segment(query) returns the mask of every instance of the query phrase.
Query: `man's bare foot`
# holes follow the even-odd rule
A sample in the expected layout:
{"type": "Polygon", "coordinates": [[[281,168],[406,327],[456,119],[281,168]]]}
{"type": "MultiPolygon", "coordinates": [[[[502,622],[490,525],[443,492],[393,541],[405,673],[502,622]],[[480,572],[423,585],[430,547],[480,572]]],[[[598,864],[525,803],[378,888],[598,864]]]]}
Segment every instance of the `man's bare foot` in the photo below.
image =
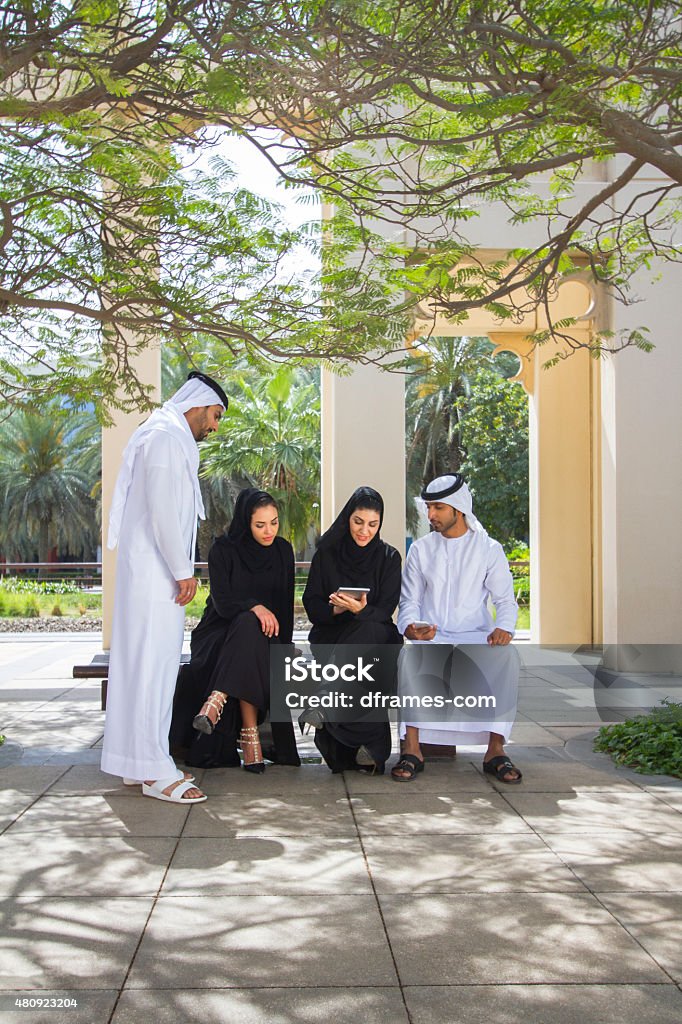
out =
{"type": "Polygon", "coordinates": [[[484,772],[494,775],[498,781],[509,784],[515,784],[520,782],[522,778],[522,773],[515,767],[502,748],[501,751],[497,751],[492,754],[488,751],[485,756],[483,763],[483,768],[484,772]]]}

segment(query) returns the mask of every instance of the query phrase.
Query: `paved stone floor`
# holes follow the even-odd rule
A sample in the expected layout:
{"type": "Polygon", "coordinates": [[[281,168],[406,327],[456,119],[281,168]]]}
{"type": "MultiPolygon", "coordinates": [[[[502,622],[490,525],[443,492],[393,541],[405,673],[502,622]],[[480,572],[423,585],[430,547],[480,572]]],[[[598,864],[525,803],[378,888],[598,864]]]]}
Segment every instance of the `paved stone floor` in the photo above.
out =
{"type": "MultiPolygon", "coordinates": [[[[524,668],[512,756],[525,773],[521,787],[497,785],[481,772],[481,750],[460,750],[455,763],[430,763],[414,783],[399,786],[387,777],[333,776],[320,764],[307,763],[299,769],[271,767],[259,778],[232,768],[197,775],[210,800],[190,809],[152,801],[97,769],[103,721],[97,683],[72,681],[71,667],[99,651],[98,637],[4,637],[0,642],[0,729],[9,739],[0,752],[0,1020],[29,1022],[261,1024],[409,1024],[679,1024],[682,1014],[682,782],[615,769],[606,757],[591,752],[591,737],[604,719],[618,720],[641,703],[643,687],[653,702],[678,688],[680,680],[648,680],[610,689],[608,710],[594,678],[597,657],[520,647],[524,668]],[[15,1000],[63,999],[68,1007],[22,1008],[15,1000]]],[[[307,738],[301,752],[315,752],[307,738]]]]}

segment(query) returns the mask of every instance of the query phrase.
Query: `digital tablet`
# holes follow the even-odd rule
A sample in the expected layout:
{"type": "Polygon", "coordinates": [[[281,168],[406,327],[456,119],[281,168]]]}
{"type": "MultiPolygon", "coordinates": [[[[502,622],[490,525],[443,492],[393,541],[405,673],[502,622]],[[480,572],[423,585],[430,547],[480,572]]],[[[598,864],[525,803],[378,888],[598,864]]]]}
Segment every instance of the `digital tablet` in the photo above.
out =
{"type": "Polygon", "coordinates": [[[348,596],[355,599],[360,599],[363,594],[368,594],[371,588],[347,586],[341,586],[337,588],[336,593],[344,596],[348,596]]]}

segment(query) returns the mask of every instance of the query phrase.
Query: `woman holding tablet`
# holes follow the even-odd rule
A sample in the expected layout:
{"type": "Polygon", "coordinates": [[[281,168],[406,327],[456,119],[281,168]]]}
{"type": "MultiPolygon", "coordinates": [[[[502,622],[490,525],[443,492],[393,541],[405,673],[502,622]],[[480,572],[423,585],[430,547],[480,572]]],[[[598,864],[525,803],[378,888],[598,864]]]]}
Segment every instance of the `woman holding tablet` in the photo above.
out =
{"type": "MultiPolygon", "coordinates": [[[[332,525],[321,538],[311,564],[303,602],[312,626],[309,637],[314,653],[316,645],[395,645],[396,657],[403,638],[391,618],[399,600],[401,579],[401,558],[397,550],[380,539],[384,508],[382,496],[371,487],[363,486],[354,492],[332,525]]],[[[382,773],[391,748],[390,731],[388,720],[343,722],[324,721],[324,711],[315,709],[303,713],[299,721],[316,727],[315,743],[333,773],[356,768],[366,768],[382,773]]],[[[338,663],[344,662],[343,651],[339,649],[333,659],[338,663]]]]}

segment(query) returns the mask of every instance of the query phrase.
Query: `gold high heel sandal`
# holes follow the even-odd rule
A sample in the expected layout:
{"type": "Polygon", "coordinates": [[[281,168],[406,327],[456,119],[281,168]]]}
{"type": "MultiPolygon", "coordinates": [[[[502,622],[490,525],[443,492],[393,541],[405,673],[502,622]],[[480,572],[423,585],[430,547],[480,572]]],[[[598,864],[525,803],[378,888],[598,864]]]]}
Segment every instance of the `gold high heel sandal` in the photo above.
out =
{"type": "Polygon", "coordinates": [[[227,695],[219,691],[213,691],[202,707],[199,713],[193,720],[193,728],[197,731],[209,735],[211,735],[215,727],[220,720],[227,699],[227,695]],[[211,712],[215,712],[215,718],[211,717],[211,712]]]}
{"type": "Polygon", "coordinates": [[[251,747],[255,751],[257,750],[262,754],[258,727],[242,727],[240,734],[240,744],[244,758],[243,767],[246,771],[257,774],[262,774],[265,770],[265,764],[263,760],[246,763],[246,747],[251,747]]]}

